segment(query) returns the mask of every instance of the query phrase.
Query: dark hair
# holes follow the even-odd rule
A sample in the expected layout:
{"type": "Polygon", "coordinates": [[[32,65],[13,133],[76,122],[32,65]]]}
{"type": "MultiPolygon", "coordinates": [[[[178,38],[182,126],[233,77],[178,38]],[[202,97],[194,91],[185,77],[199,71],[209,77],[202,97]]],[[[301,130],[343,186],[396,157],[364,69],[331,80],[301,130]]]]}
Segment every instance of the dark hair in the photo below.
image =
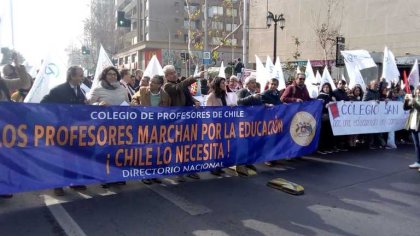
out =
{"type": "Polygon", "coordinates": [[[362,88],[358,83],[356,86],[355,84],[355,86],[351,91],[352,95],[355,96],[354,93],[355,90],[358,89],[360,90],[360,95],[358,96],[363,97],[364,93],[363,89],[362,88]]]}
{"type": "Polygon", "coordinates": [[[216,77],[212,82],[211,86],[212,92],[214,92],[217,98],[221,98],[225,96],[226,96],[226,91],[222,90],[220,87],[220,85],[222,81],[226,81],[226,79],[221,77],[216,77]]]}
{"type": "Polygon", "coordinates": [[[151,80],[156,79],[159,83],[161,85],[165,84],[164,83],[164,77],[159,75],[154,75],[151,80]]]}
{"type": "Polygon", "coordinates": [[[323,89],[326,84],[329,88],[329,95],[332,95],[333,93],[331,84],[327,82],[327,83],[322,84],[321,86],[321,90],[319,91],[324,92],[323,89]]]}
{"type": "Polygon", "coordinates": [[[83,73],[83,69],[79,66],[72,66],[70,67],[69,67],[67,71],[67,75],[66,80],[69,81],[70,81],[73,76],[75,76],[78,70],[82,70],[83,73]]]}
{"type": "Polygon", "coordinates": [[[117,69],[115,67],[111,66],[110,66],[106,68],[101,72],[101,74],[99,78],[100,82],[102,80],[106,81],[105,79],[108,72],[112,70],[117,74],[117,80],[119,81],[121,80],[121,76],[117,69]]]}

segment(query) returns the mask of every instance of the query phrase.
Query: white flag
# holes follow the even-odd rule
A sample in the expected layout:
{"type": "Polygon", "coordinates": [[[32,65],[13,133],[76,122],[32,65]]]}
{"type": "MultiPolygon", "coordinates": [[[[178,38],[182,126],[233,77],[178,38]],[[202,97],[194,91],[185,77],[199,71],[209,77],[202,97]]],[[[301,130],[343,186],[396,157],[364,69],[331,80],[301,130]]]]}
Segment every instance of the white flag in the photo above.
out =
{"type": "Polygon", "coordinates": [[[325,66],[322,76],[320,86],[320,91],[322,88],[323,84],[328,83],[330,83],[331,87],[333,91],[337,88],[336,87],[332,78],[328,70],[327,66],[325,66]]]}
{"type": "Polygon", "coordinates": [[[280,59],[278,56],[277,58],[274,66],[277,72],[277,76],[279,83],[278,90],[281,90],[286,88],[286,85],[282,68],[281,64],[280,59]]]}
{"type": "Polygon", "coordinates": [[[24,102],[31,103],[39,103],[45,95],[47,95],[50,91],[53,88],[60,84],[64,83],[66,80],[66,76],[67,70],[66,65],[62,59],[62,57],[56,54],[50,54],[44,59],[38,74],[36,76],[34,83],[24,100],[24,102]]]}
{"type": "Polygon", "coordinates": [[[322,79],[321,75],[317,69],[316,77],[315,75],[316,81],[316,83],[319,84],[321,83],[321,79],[322,79]]]}
{"type": "Polygon", "coordinates": [[[162,76],[164,75],[162,67],[157,58],[156,55],[153,55],[146,68],[144,72],[143,76],[148,76],[151,78],[156,75],[160,75],[162,76]]]}
{"type": "MultiPolygon", "coordinates": [[[[108,55],[101,44],[100,49],[98,59],[96,67],[95,74],[94,78],[92,82],[91,91],[98,86],[99,82],[99,78],[101,74],[104,69],[110,66],[113,66],[112,62],[108,56],[108,55]]],[[[90,93],[89,94],[88,92],[87,97],[90,97],[90,93]]]]}
{"type": "Polygon", "coordinates": [[[346,51],[341,51],[342,56],[343,55],[345,62],[346,62],[351,66],[360,70],[367,68],[376,67],[376,65],[369,53],[368,51],[364,50],[350,50],[346,51]]]}
{"type": "Polygon", "coordinates": [[[409,84],[411,85],[416,89],[419,84],[419,75],[418,60],[416,59],[414,64],[413,65],[412,69],[408,77],[409,84]]]}
{"type": "Polygon", "coordinates": [[[391,86],[391,82],[393,82],[398,83],[400,74],[397,67],[394,55],[393,54],[386,46],[384,50],[382,73],[382,78],[385,78],[388,84],[388,88],[392,87],[391,86]]]}
{"type": "Polygon", "coordinates": [[[222,60],[221,65],[219,69],[218,77],[225,78],[226,80],[225,70],[224,63],[222,60]]]}
{"type": "Polygon", "coordinates": [[[366,92],[366,85],[360,72],[360,70],[351,66],[345,61],[345,65],[349,76],[349,83],[348,87],[351,89],[353,89],[356,85],[360,85],[363,91],[366,92]]]}
{"type": "Polygon", "coordinates": [[[256,55],[255,54],[256,60],[256,80],[259,84],[260,82],[261,87],[264,88],[266,84],[269,80],[269,76],[270,76],[259,57],[256,55]]]}
{"type": "Polygon", "coordinates": [[[311,98],[317,98],[318,96],[318,87],[316,78],[314,74],[313,69],[309,60],[308,61],[306,67],[305,74],[306,78],[305,80],[305,84],[311,98]]]}

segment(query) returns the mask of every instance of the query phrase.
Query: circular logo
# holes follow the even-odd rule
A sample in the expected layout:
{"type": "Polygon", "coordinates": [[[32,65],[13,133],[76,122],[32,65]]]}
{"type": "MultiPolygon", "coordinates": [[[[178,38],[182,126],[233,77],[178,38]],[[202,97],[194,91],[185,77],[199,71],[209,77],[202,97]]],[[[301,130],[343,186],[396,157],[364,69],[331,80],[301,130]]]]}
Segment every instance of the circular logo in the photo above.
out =
{"type": "Polygon", "coordinates": [[[54,76],[56,78],[59,76],[60,72],[60,71],[57,65],[53,63],[49,63],[46,67],[45,70],[45,74],[49,76],[54,76]]]}
{"type": "Polygon", "coordinates": [[[315,119],[310,113],[306,112],[299,112],[297,113],[296,113],[292,120],[290,128],[290,134],[295,143],[301,146],[308,146],[312,141],[314,137],[316,130],[316,121],[315,119]]]}

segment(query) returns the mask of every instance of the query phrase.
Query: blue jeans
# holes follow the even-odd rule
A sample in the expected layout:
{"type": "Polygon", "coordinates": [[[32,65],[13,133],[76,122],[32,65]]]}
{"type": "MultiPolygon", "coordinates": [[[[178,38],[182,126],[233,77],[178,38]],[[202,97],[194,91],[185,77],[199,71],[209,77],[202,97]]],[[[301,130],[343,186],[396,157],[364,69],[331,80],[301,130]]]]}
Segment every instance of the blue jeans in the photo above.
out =
{"type": "Polygon", "coordinates": [[[420,132],[418,131],[410,130],[412,134],[413,142],[414,142],[415,150],[417,158],[417,163],[420,163],[420,136],[419,138],[420,132]]]}

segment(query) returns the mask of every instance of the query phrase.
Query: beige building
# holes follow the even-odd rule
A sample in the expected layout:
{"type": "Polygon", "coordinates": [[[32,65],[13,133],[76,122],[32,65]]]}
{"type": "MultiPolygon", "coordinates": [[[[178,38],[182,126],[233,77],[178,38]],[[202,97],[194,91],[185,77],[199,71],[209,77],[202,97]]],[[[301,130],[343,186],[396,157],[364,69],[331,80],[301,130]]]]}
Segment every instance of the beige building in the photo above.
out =
{"type": "MultiPolygon", "coordinates": [[[[277,29],[277,55],[284,61],[295,61],[302,63],[309,59],[319,64],[324,58],[324,53],[318,39],[316,31],[322,28],[322,24],[327,24],[331,30],[336,29],[339,35],[345,37],[345,50],[364,49],[370,52],[383,52],[385,46],[389,47],[397,58],[402,64],[412,61],[413,55],[420,55],[420,0],[311,0],[271,0],[267,1],[261,0],[250,0],[249,17],[250,21],[249,42],[249,63],[255,63],[255,54],[265,59],[267,55],[273,56],[273,25],[267,29],[251,29],[265,26],[267,10],[277,14],[283,14],[286,21],[284,30],[277,29]],[[297,50],[301,55],[297,58],[292,57],[297,50]],[[297,49],[295,38],[299,40],[300,44],[297,49]],[[331,13],[328,18],[328,8],[331,13]]],[[[332,42],[333,48],[328,48],[329,52],[327,58],[335,62],[335,42],[332,42]]],[[[379,57],[374,60],[379,61],[383,59],[379,57]]]]}
{"type": "MultiPolygon", "coordinates": [[[[144,69],[153,55],[156,55],[162,66],[168,64],[173,64],[179,73],[183,75],[191,74],[194,70],[194,64],[188,58],[188,27],[190,26],[185,1],[181,0],[116,0],[116,7],[118,11],[124,11],[127,19],[131,19],[131,27],[126,29],[118,28],[124,32],[119,40],[118,51],[113,57],[118,61],[118,68],[140,69],[144,69]]],[[[209,50],[219,42],[223,35],[231,31],[239,24],[239,1],[235,1],[231,8],[222,7],[220,4],[221,0],[208,0],[208,48],[209,50]],[[219,34],[215,32],[224,32],[219,34]]],[[[227,46],[221,47],[213,65],[219,66],[222,61],[226,64],[242,55],[242,28],[233,34],[227,41],[227,46]]],[[[197,17],[191,23],[192,30],[204,33],[204,7],[201,0],[190,0],[190,12],[200,12],[197,17]]],[[[192,47],[193,54],[201,61],[203,52],[203,48],[196,48],[192,47]]],[[[203,41],[205,36],[200,35],[196,37],[198,42],[203,41]]]]}

